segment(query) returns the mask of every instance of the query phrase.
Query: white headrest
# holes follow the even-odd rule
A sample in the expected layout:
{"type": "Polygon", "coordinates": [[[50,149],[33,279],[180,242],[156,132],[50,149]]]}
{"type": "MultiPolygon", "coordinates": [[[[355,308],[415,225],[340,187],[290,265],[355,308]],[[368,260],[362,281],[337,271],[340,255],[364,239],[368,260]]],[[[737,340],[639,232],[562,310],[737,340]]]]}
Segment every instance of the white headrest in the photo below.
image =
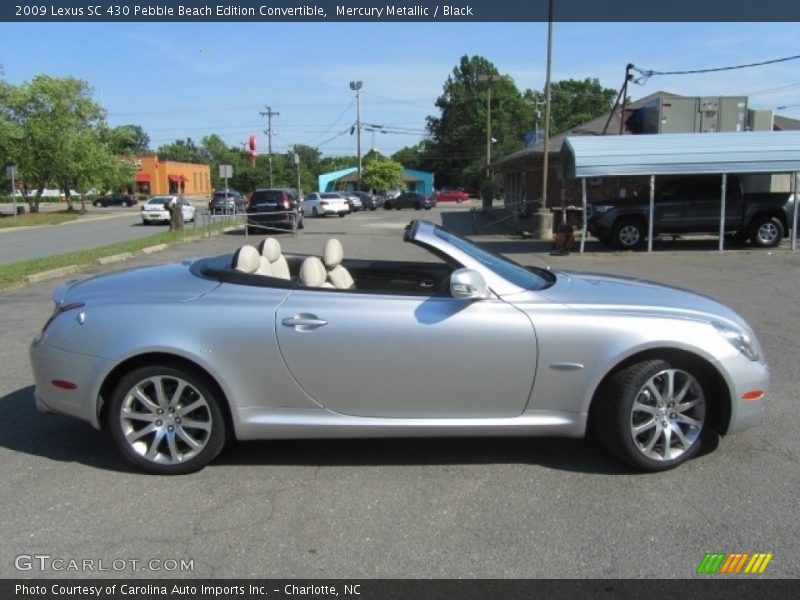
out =
{"type": "Polygon", "coordinates": [[[301,266],[299,275],[301,283],[310,287],[320,287],[326,282],[327,274],[324,266],[319,258],[311,256],[306,258],[303,262],[301,266]]]}
{"type": "Polygon", "coordinates": [[[250,245],[242,245],[234,254],[232,262],[232,265],[235,270],[246,273],[253,273],[261,266],[261,256],[256,248],[250,245]]]}
{"type": "Polygon", "coordinates": [[[281,255],[282,250],[279,242],[275,238],[269,237],[263,240],[259,245],[259,249],[262,255],[267,258],[270,262],[275,262],[281,255]]]}
{"type": "Polygon", "coordinates": [[[326,242],[323,253],[323,259],[326,267],[330,269],[340,264],[344,257],[344,253],[342,245],[338,239],[332,238],[326,242]]]}

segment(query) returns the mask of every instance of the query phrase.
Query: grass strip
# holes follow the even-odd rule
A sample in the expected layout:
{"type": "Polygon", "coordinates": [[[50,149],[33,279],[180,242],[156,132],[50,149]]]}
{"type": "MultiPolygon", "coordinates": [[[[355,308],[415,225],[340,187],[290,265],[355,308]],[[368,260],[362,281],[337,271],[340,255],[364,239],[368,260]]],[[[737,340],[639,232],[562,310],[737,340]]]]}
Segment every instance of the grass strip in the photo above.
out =
{"type": "MultiPolygon", "coordinates": [[[[145,248],[161,244],[168,245],[181,242],[186,238],[194,236],[202,232],[189,229],[172,232],[168,231],[141,238],[85,250],[59,255],[38,258],[6,265],[0,265],[0,291],[19,286],[24,283],[24,277],[32,274],[72,265],[86,265],[93,264],[99,258],[128,252],[135,253],[145,248]]],[[[211,231],[222,230],[229,223],[216,225],[211,231]]]]}
{"type": "Polygon", "coordinates": [[[27,226],[56,225],[76,220],[83,215],[77,211],[69,212],[65,210],[59,211],[35,213],[28,213],[21,215],[14,216],[9,214],[4,214],[0,220],[0,228],[4,229],[27,226]]]}

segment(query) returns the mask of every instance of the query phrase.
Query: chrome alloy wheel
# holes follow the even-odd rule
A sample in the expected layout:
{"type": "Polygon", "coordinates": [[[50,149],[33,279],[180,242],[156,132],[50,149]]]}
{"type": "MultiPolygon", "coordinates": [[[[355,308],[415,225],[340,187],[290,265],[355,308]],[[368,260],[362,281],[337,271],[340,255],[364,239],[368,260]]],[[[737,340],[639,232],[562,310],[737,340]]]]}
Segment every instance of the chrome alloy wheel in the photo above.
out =
{"type": "Polygon", "coordinates": [[[643,456],[655,461],[670,461],[678,458],[696,444],[703,429],[706,409],[706,402],[702,386],[690,373],[677,369],[666,369],[655,374],[640,388],[634,400],[630,417],[630,433],[634,443],[643,456]]]}
{"type": "Polygon", "coordinates": [[[197,456],[208,445],[213,425],[213,417],[208,401],[194,385],[178,376],[150,376],[135,384],[123,397],[119,414],[120,428],[125,440],[133,452],[150,462],[165,465],[181,464],[197,456]]]}

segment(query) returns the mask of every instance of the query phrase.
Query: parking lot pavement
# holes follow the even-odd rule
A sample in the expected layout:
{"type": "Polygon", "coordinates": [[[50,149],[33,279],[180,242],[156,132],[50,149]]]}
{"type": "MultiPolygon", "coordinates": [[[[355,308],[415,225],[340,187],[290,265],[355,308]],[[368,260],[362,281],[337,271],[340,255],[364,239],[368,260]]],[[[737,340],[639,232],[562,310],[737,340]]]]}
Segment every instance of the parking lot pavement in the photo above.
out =
{"type": "MultiPolygon", "coordinates": [[[[736,308],[755,327],[773,370],[773,385],[764,425],[719,441],[718,448],[671,472],[649,475],[633,474],[581,439],[482,439],[247,442],[231,444],[211,466],[191,476],[164,478],[131,472],[105,435],[68,418],[35,414],[27,346],[51,312],[50,294],[57,282],[30,285],[0,295],[4,330],[0,353],[0,512],[4,533],[0,542],[0,577],[313,577],[317,578],[434,577],[593,577],[692,578],[706,552],[772,552],[774,556],[764,576],[790,578],[800,576],[797,499],[800,488],[800,439],[797,435],[798,340],[800,336],[800,254],[784,250],[716,252],[710,249],[663,249],[651,255],[600,252],[551,258],[547,244],[494,236],[480,241],[523,263],[618,274],[662,281],[708,294],[736,308]],[[14,565],[16,555],[39,553],[69,559],[192,560],[192,571],[126,570],[108,573],[17,571],[14,565]]],[[[417,216],[440,220],[444,209],[426,213],[378,211],[339,219],[309,219],[299,236],[279,235],[284,250],[319,254],[327,237],[339,237],[347,256],[414,259],[423,257],[401,239],[404,223],[417,216]]],[[[234,232],[208,240],[176,246],[156,255],[135,257],[126,268],[231,251],[246,239],[234,232]]],[[[474,362],[464,369],[479,369],[485,348],[475,339],[474,362]]],[[[87,275],[119,268],[89,267],[87,275]]]]}

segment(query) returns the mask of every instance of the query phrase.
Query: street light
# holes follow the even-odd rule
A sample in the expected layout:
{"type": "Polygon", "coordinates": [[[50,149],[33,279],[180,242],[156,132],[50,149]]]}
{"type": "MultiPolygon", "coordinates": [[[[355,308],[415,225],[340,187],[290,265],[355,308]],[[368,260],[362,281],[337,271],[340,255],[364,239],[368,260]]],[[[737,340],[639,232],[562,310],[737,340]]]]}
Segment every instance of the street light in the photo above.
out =
{"type": "Polygon", "coordinates": [[[361,190],[362,167],[361,144],[361,134],[360,111],[360,93],[363,83],[362,81],[351,81],[349,84],[351,90],[356,91],[357,111],[357,121],[356,125],[357,133],[357,145],[358,167],[358,176],[357,189],[361,190]]]}
{"type": "MultiPolygon", "coordinates": [[[[488,182],[491,176],[490,174],[491,152],[492,143],[497,141],[491,136],[491,102],[492,88],[491,83],[508,77],[507,75],[497,74],[484,74],[478,76],[478,80],[488,82],[487,91],[487,111],[486,134],[486,177],[488,182]]],[[[487,208],[491,207],[492,198],[483,197],[483,207],[487,208]]]]}

